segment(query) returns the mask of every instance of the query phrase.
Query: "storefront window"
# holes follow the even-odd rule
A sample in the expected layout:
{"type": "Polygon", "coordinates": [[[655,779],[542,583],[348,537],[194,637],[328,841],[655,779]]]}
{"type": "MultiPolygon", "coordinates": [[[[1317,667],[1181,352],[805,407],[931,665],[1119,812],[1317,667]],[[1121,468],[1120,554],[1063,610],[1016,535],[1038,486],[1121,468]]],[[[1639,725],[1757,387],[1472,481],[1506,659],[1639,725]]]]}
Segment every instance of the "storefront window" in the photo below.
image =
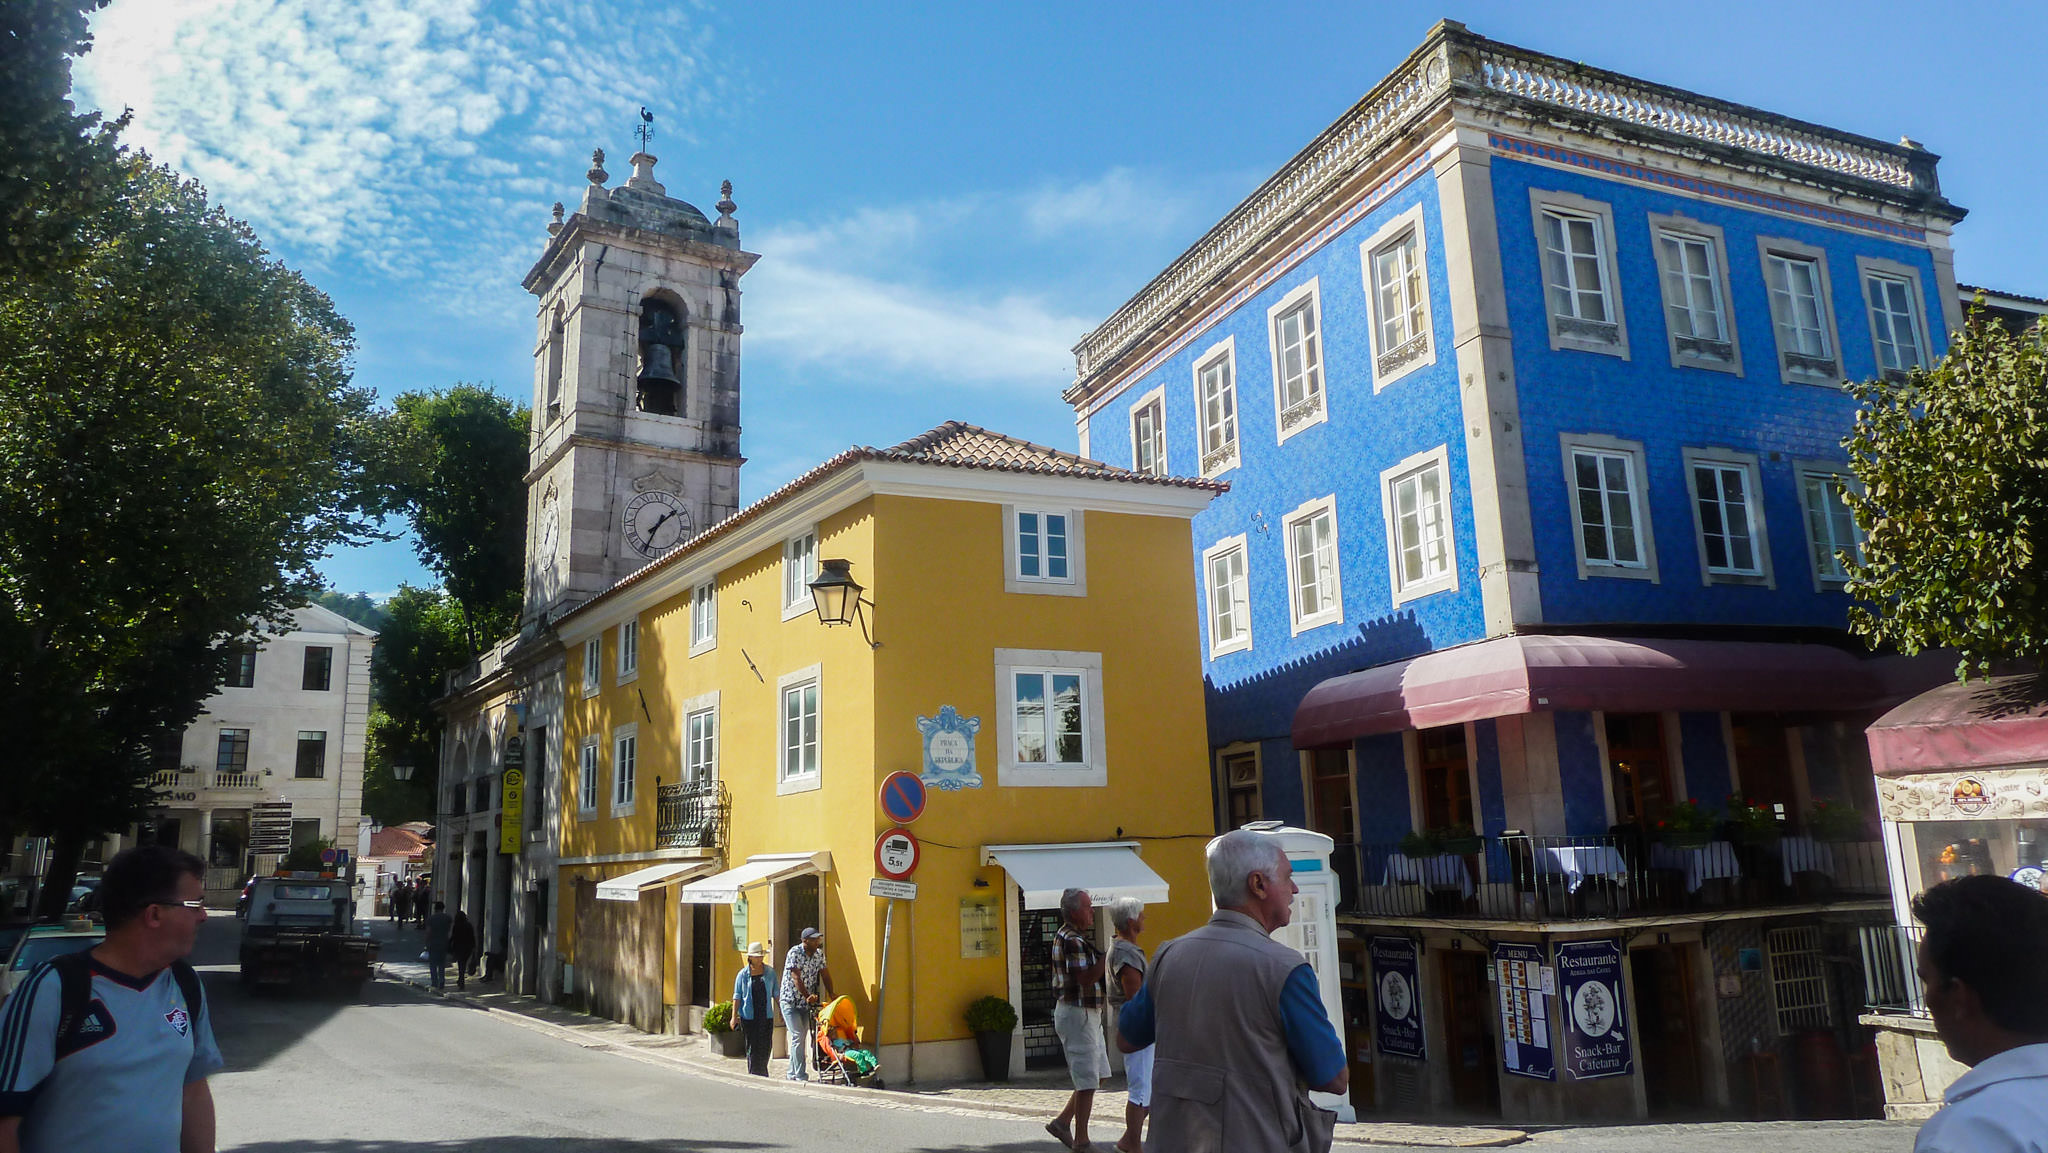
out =
{"type": "Polygon", "coordinates": [[[1920,890],[1962,876],[1985,875],[2012,876],[2042,886],[2041,874],[2048,869],[2048,821],[1975,820],[1962,821],[1917,822],[1910,825],[1920,890]]]}

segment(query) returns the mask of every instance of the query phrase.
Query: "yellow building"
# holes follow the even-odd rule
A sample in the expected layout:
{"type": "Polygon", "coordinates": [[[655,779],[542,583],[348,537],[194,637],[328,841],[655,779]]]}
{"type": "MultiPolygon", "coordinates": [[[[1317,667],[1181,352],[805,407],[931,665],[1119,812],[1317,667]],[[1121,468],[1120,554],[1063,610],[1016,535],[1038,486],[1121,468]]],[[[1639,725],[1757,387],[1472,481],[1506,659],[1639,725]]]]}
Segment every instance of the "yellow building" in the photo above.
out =
{"type": "Polygon", "coordinates": [[[1213,829],[1189,521],[1223,486],[1129,472],[954,422],[899,446],[843,452],[570,611],[554,623],[564,651],[556,939],[573,997],[646,1029],[693,1030],[705,1006],[728,998],[747,942],[766,941],[777,965],[805,926],[822,928],[836,991],[854,996],[869,1031],[882,998],[883,1067],[893,1079],[963,1076],[979,1067],[962,1011],[983,994],[1005,995],[1025,1018],[1011,1060],[1056,1047],[1043,962],[1062,886],[1151,901],[1148,944],[1196,927],[1209,913],[1201,850],[1213,829]],[[878,838],[897,827],[879,801],[883,780],[900,770],[928,784],[925,809],[907,828],[919,842],[914,899],[896,903],[884,984],[886,901],[871,895],[878,838]],[[810,586],[822,566],[864,586],[851,628],[823,624],[810,586]]]}

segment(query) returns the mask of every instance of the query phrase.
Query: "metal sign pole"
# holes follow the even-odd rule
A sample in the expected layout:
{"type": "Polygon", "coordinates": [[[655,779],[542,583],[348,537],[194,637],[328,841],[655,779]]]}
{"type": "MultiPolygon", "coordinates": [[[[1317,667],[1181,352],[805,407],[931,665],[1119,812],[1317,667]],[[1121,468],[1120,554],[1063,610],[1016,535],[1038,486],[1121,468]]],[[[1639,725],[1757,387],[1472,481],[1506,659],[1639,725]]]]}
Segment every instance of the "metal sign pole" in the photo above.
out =
{"type": "Polygon", "coordinates": [[[875,1054],[879,1073],[882,1050],[881,1041],[888,975],[890,947],[893,924],[893,913],[896,900],[890,897],[886,904],[884,934],[882,945],[881,966],[877,997],[875,1027],[869,1040],[875,1054]]]}

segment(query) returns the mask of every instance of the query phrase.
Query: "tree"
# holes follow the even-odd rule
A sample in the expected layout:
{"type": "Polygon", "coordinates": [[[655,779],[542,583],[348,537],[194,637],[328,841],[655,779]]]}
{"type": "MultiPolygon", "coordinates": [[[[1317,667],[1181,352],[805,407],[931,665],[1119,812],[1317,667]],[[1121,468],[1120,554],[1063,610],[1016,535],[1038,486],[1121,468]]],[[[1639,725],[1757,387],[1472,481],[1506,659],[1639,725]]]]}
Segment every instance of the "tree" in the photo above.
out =
{"type": "Polygon", "coordinates": [[[2043,571],[2048,515],[2048,324],[2016,334],[1975,314],[1939,364],[1897,380],[1877,380],[1849,386],[1861,403],[1853,434],[1843,442],[1860,489],[1845,496],[1865,537],[1860,563],[1850,557],[1848,591],[1865,603],[1851,612],[1851,629],[1871,641],[1914,653],[1926,648],[1950,648],[1961,654],[1957,677],[1987,672],[1996,659],[2039,661],[2048,654],[2048,574],[2043,571]]]}
{"type": "Polygon", "coordinates": [[[386,627],[388,620],[379,606],[369,595],[364,593],[344,594],[332,589],[326,589],[316,596],[315,603],[351,621],[380,632],[386,627]]]}
{"type": "Polygon", "coordinates": [[[441,393],[405,393],[394,402],[394,423],[400,434],[403,463],[397,486],[416,538],[415,547],[422,561],[440,577],[460,612],[470,657],[516,625],[524,576],[526,468],[530,411],[479,385],[458,384],[441,393]]]}
{"type": "Polygon", "coordinates": [[[77,115],[71,100],[71,58],[89,50],[88,14],[105,6],[108,0],[11,0],[0,7],[0,74],[8,79],[0,88],[0,239],[0,275],[37,275],[42,269],[67,265],[77,254],[76,224],[102,208],[116,189],[108,176],[126,116],[105,124],[97,114],[77,115]]]}
{"type": "Polygon", "coordinates": [[[318,591],[314,565],[334,546],[376,539],[386,462],[369,394],[349,386],[350,329],[321,292],[268,256],[249,228],[208,204],[204,190],[135,153],[121,153],[99,174],[113,191],[72,229],[76,260],[29,276],[0,276],[0,533],[0,707],[15,729],[0,775],[0,813],[55,839],[50,889],[62,891],[86,837],[125,827],[148,807],[147,750],[153,737],[191,722],[223,679],[222,653],[318,591]]]}
{"type": "Polygon", "coordinates": [[[431,703],[443,693],[443,675],[449,669],[466,663],[473,654],[466,639],[462,613],[453,600],[440,592],[404,586],[381,607],[387,620],[373,654],[371,671],[373,710],[370,716],[363,811],[386,826],[417,820],[435,820],[442,719],[431,703]],[[410,782],[398,782],[391,775],[390,766],[401,761],[412,764],[416,773],[410,782]]]}

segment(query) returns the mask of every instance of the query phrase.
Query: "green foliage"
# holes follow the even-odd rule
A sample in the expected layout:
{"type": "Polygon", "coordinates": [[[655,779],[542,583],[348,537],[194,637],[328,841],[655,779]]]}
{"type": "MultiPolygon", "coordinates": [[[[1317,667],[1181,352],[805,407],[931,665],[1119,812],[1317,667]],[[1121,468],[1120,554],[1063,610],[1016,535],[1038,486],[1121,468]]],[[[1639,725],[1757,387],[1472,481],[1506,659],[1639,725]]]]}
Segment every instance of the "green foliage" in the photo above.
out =
{"type": "Polygon", "coordinates": [[[101,210],[118,192],[119,181],[111,178],[118,134],[128,117],[104,124],[96,114],[78,115],[70,98],[72,57],[89,50],[88,14],[106,5],[107,0],[6,0],[0,12],[0,124],[0,277],[36,276],[65,269],[77,259],[81,246],[79,224],[101,210]]]}
{"type": "Polygon", "coordinates": [[[1717,834],[1721,824],[1721,817],[1718,811],[1704,806],[1695,798],[1669,806],[1655,824],[1652,831],[1659,840],[1702,843],[1717,834]]]}
{"type": "Polygon", "coordinates": [[[1398,848],[1403,855],[1415,859],[1420,859],[1436,855],[1441,851],[1441,846],[1438,838],[1433,831],[1416,829],[1410,831],[1402,837],[1398,843],[1398,848]]]}
{"type": "Polygon", "coordinates": [[[1727,819],[1730,831],[1737,839],[1754,843],[1774,839],[1783,835],[1784,829],[1772,805],[1754,803],[1739,793],[1730,793],[1727,798],[1727,819]]]}
{"type": "Polygon", "coordinates": [[[1851,629],[1871,642],[1914,653],[1927,648],[1950,648],[1961,654],[1957,677],[1988,672],[1992,661],[2010,658],[2039,661],[2048,651],[2048,590],[2042,570],[2042,532],[2048,525],[2048,325],[2016,335],[1975,315],[1938,365],[1900,380],[1876,380],[1848,386],[1861,403],[1852,435],[1843,442],[1861,489],[1846,498],[1865,537],[1860,564],[1850,557],[1848,591],[1864,603],[1851,611],[1851,629]]]}
{"type": "Polygon", "coordinates": [[[351,621],[380,632],[387,626],[388,619],[374,600],[364,593],[344,594],[332,589],[326,589],[313,599],[315,603],[351,621]]]}
{"type": "Polygon", "coordinates": [[[530,411],[479,385],[458,384],[441,393],[406,393],[395,399],[392,425],[400,448],[396,489],[411,522],[420,559],[439,576],[461,612],[471,656],[516,626],[524,577],[526,475],[530,411]]]}
{"type": "Polygon", "coordinates": [[[1866,817],[1851,805],[1817,799],[1805,819],[1805,826],[1810,835],[1819,840],[1835,842],[1859,841],[1873,838],[1866,817]]]}
{"type": "Polygon", "coordinates": [[[335,847],[335,842],[331,839],[318,839],[292,848],[279,863],[281,868],[292,870],[309,870],[316,871],[324,867],[321,858],[322,853],[335,847]]]}
{"type": "Polygon", "coordinates": [[[460,608],[441,591],[404,586],[380,607],[386,621],[372,655],[371,674],[373,708],[369,719],[368,750],[364,788],[364,812],[387,826],[414,820],[434,820],[442,720],[431,704],[442,692],[444,671],[467,663],[471,658],[460,608]],[[402,760],[410,763],[416,772],[412,781],[400,782],[391,777],[390,766],[402,760]]]}
{"type": "Polygon", "coordinates": [[[729,1001],[719,1001],[708,1008],[703,1019],[704,1026],[708,1033],[723,1034],[733,1031],[735,1024],[733,1018],[733,1004],[729,1001]]]}
{"type": "Polygon", "coordinates": [[[315,566],[331,548],[375,538],[383,464],[369,395],[349,386],[350,329],[323,294],[268,256],[249,228],[207,204],[205,191],[136,155],[123,155],[99,174],[112,188],[106,203],[75,225],[76,261],[0,280],[0,499],[0,707],[18,729],[0,771],[0,809],[27,829],[56,835],[61,873],[72,842],[126,825],[149,805],[147,749],[151,736],[190,723],[221,680],[223,648],[310,598],[319,588],[315,566]]]}
{"type": "Polygon", "coordinates": [[[966,1024],[971,1032],[1010,1032],[1015,1029],[1018,1018],[1015,1008],[1005,999],[999,996],[989,995],[972,1002],[968,1007],[965,1014],[966,1024]]]}

